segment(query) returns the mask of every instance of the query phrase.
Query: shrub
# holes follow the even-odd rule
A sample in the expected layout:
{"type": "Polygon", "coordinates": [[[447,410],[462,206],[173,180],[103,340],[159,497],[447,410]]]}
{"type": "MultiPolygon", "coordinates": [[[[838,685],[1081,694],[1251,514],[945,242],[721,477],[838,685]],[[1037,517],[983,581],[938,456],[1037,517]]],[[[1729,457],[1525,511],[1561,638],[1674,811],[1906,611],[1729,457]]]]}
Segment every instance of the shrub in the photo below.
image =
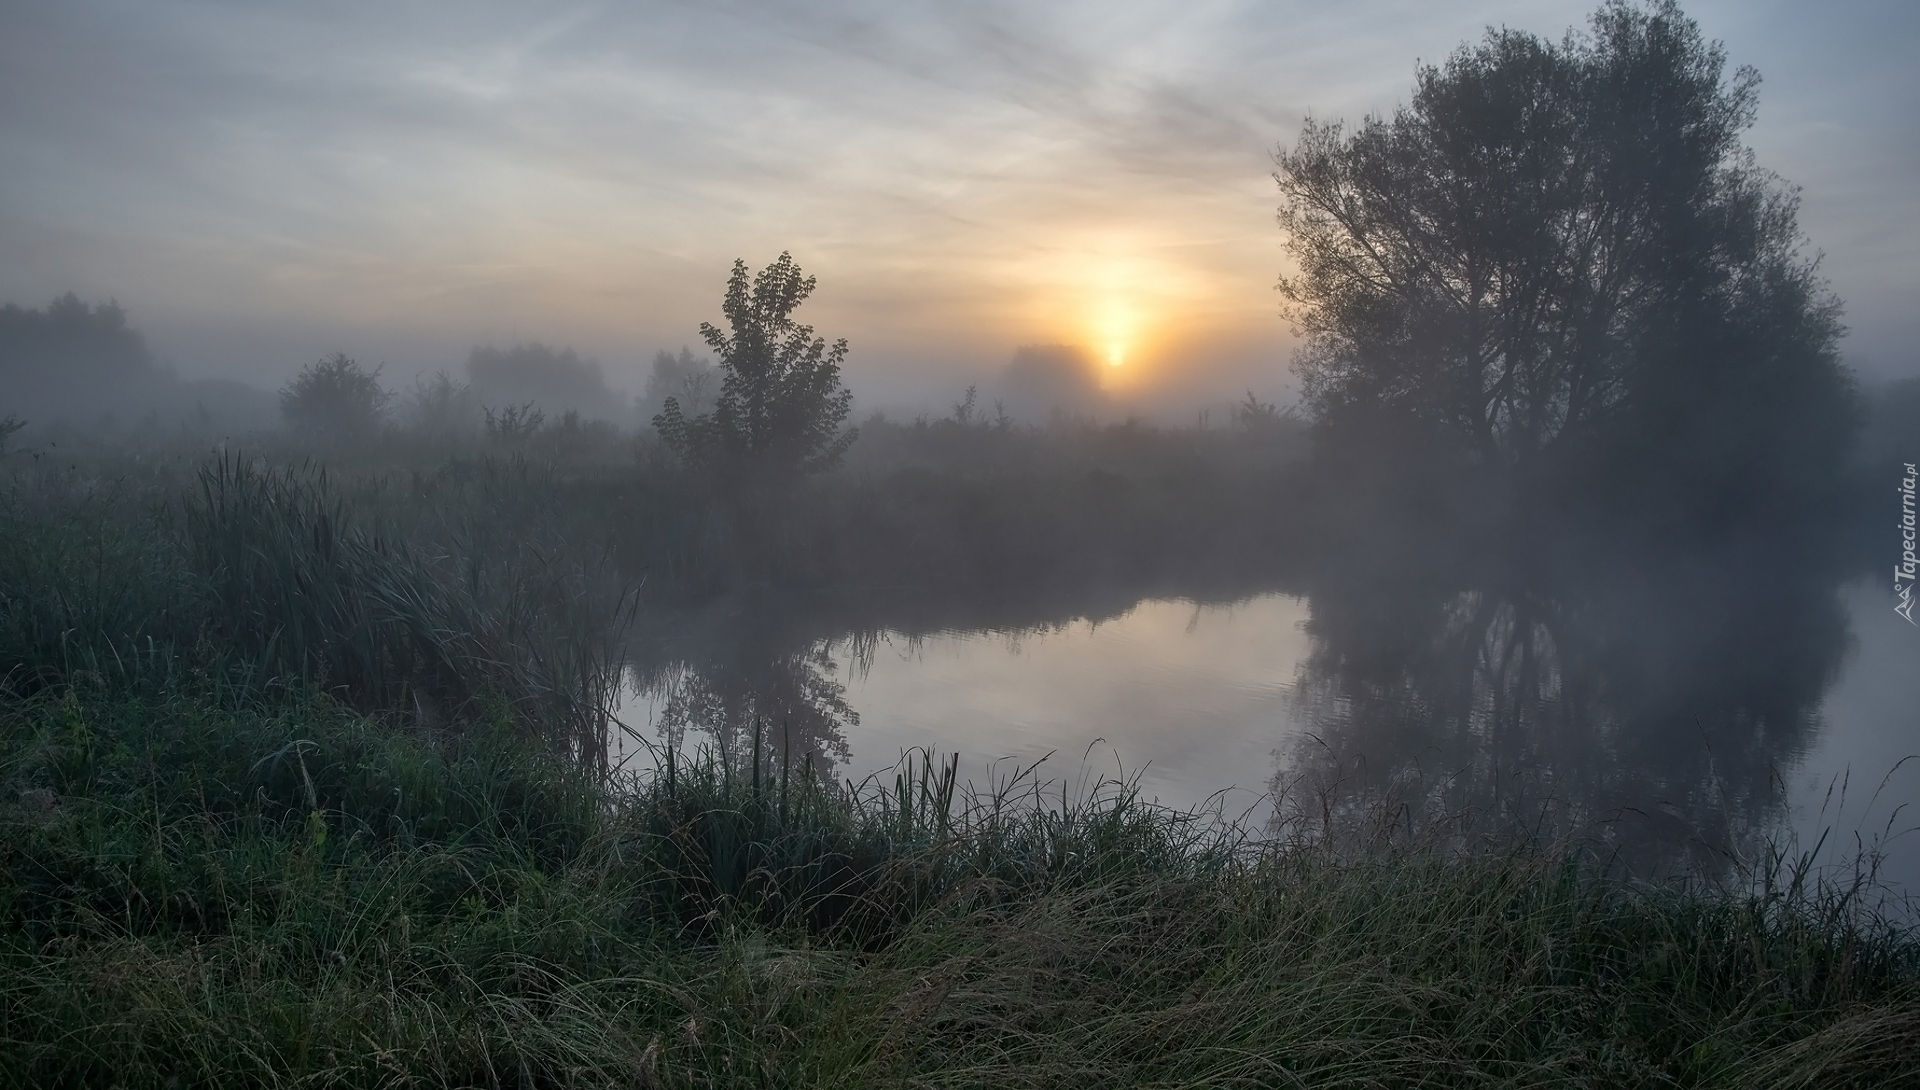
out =
{"type": "Polygon", "coordinates": [[[380,367],[368,370],[344,353],[337,353],[332,357],[307,365],[281,393],[282,416],[297,430],[338,440],[364,435],[376,430],[392,394],[379,385],[380,367]]]}

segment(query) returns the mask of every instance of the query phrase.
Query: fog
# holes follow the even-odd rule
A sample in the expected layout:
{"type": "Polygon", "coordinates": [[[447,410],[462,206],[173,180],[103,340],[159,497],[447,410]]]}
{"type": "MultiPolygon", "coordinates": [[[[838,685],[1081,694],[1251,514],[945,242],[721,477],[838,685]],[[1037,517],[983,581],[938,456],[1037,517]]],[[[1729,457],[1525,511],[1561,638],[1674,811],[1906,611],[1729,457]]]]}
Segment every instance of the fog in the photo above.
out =
{"type": "Polygon", "coordinates": [[[185,429],[195,434],[253,431],[274,424],[271,394],[232,379],[185,379],[155,358],[140,332],[128,324],[126,312],[111,302],[90,305],[69,293],[38,310],[10,304],[0,308],[0,387],[5,389],[0,411],[42,431],[63,430],[114,437],[185,429]]]}
{"type": "MultiPolygon", "coordinates": [[[[564,344],[606,366],[611,385],[638,393],[655,352],[691,343],[734,256],[762,263],[785,247],[825,275],[820,322],[854,341],[849,374],[865,404],[943,406],[972,382],[985,386],[1021,344],[1076,343],[1099,355],[1112,297],[1135,309],[1157,366],[1192,372],[1213,397],[1280,396],[1293,343],[1270,290],[1283,260],[1272,222],[1269,153],[1308,116],[1354,120],[1405,100],[1416,58],[1435,58],[1491,25],[1561,29],[1585,18],[1587,2],[1499,2],[1416,10],[1390,5],[1159,8],[1149,5],[827,5],[799,13],[756,5],[541,13],[499,3],[395,12],[293,5],[242,14],[222,5],[82,3],[12,7],[0,83],[0,153],[12,183],[0,208],[0,298],[35,308],[70,290],[97,302],[116,297],[180,374],[278,388],[303,365],[338,351],[387,367],[396,386],[441,369],[457,374],[475,345],[564,344]]],[[[1916,86],[1903,51],[1915,18],[1905,4],[1860,2],[1823,6],[1704,3],[1694,13],[1737,61],[1760,68],[1768,97],[1751,141],[1767,165],[1804,187],[1801,218],[1848,308],[1849,354],[1870,378],[1914,374],[1914,202],[1916,86]]]]}
{"type": "MultiPolygon", "coordinates": [[[[1910,194],[1876,190],[1838,211],[1817,168],[1798,191],[1771,164],[1808,164],[1807,90],[1780,95],[1796,125],[1772,128],[1742,51],[1658,4],[1604,7],[1573,37],[1474,26],[1426,48],[1465,43],[1406,82],[1317,68],[1344,115],[1221,101],[1239,85],[1184,76],[1120,85],[1009,30],[987,52],[1030,100],[1032,140],[1098,132],[1112,143],[1067,165],[1125,167],[1130,182],[1088,180],[1087,207],[1107,207],[1160,171],[1139,219],[1061,239],[1048,227],[1080,199],[1061,162],[1030,176],[1001,144],[999,170],[1049,188],[996,211],[980,174],[920,199],[953,221],[995,213],[992,245],[872,198],[877,159],[819,167],[773,230],[747,208],[768,151],[706,163],[693,136],[660,139],[688,174],[661,201],[717,224],[711,246],[679,221],[610,218],[606,236],[653,238],[634,266],[613,265],[575,216],[606,207],[600,184],[667,185],[626,155],[586,156],[573,129],[538,144],[539,119],[575,100],[553,73],[620,81],[636,71],[579,41],[594,14],[550,26],[519,62],[554,99],[536,110],[459,62],[413,72],[463,102],[447,125],[477,141],[479,100],[530,111],[506,144],[562,171],[495,183],[539,196],[519,219],[440,163],[391,190],[322,186],[302,198],[329,215],[305,227],[280,203],[220,226],[257,244],[288,222],[301,256],[217,306],[146,268],[177,249],[147,236],[203,205],[177,192],[113,237],[150,256],[80,269],[84,246],[0,274],[0,456],[24,542],[91,525],[164,604],[101,599],[98,631],[166,661],[227,643],[247,677],[322,677],[345,705],[432,731],[478,729],[499,686],[576,758],[605,765],[614,739],[756,768],[777,727],[783,760],[827,783],[887,766],[905,712],[863,689],[884,649],[901,648],[897,692],[928,645],[968,650],[947,684],[984,692],[1017,673],[1020,642],[1140,624],[1178,609],[1286,616],[1207,676],[1235,698],[1234,753],[1193,762],[1258,784],[1263,827],[1360,842],[1439,829],[1455,845],[1531,820],[1597,839],[1639,870],[1727,875],[1801,827],[1806,799],[1783,787],[1835,738],[1898,736],[1899,700],[1833,698],[1855,664],[1911,658],[1898,627],[1861,622],[1911,594],[1910,463],[1920,452],[1920,385],[1882,274],[1910,194]],[[1164,210],[1231,160],[1233,174],[1183,219],[1164,210]],[[860,215],[826,198],[838,177],[870,200],[860,215]],[[407,225],[390,251],[362,250],[375,224],[407,225]],[[371,193],[364,220],[333,219],[347,191],[371,193]],[[931,241],[958,241],[950,268],[918,256],[931,241]],[[139,294],[74,293],[122,275],[139,294]],[[459,216],[420,203],[443,182],[459,216]],[[476,215],[477,251],[447,242],[476,215]]],[[[923,746],[979,757],[1012,736],[1030,758],[1087,740],[1097,717],[1146,750],[1183,738],[1191,670],[1130,705],[1111,697],[1187,646],[1159,629],[1103,667],[1094,655],[973,727],[947,717],[923,746]]],[[[799,99],[796,127],[824,136],[823,110],[898,78],[910,41],[1031,25],[920,12],[897,40],[799,18],[746,49],[788,64],[798,46],[872,65],[799,99]]],[[[25,590],[12,646],[37,686],[68,676],[63,597],[25,590]]],[[[48,167],[0,219],[10,237],[44,237],[65,221],[48,167]]],[[[279,107],[326,147],[328,110],[292,91],[279,107]]],[[[185,262],[182,283],[219,283],[254,255],[185,262]]],[[[39,588],[69,548],[51,546],[6,578],[39,588]]],[[[91,17],[37,14],[32,33],[64,42],[91,17]]],[[[236,154],[199,130],[154,157],[236,154]]],[[[945,100],[962,68],[943,67],[902,104],[945,100]]],[[[904,122],[863,116],[853,147],[871,150],[904,122]]],[[[1189,803],[1227,786],[1170,777],[1153,781],[1189,803]]],[[[750,108],[708,100],[693,113],[743,126],[750,108]]],[[[240,37],[279,42],[287,27],[263,14],[240,37]]],[[[14,104],[8,125],[54,116],[14,104]]],[[[340,123],[385,134],[353,106],[340,123]]],[[[388,106],[417,100],[379,79],[388,106]]]]}
{"type": "Polygon", "coordinates": [[[1920,1085],[1920,317],[1920,155],[1911,4],[1485,0],[1466,5],[901,2],[543,5],[0,1],[0,878],[7,1073],[31,1085],[1480,1085],[1920,1085]]]}

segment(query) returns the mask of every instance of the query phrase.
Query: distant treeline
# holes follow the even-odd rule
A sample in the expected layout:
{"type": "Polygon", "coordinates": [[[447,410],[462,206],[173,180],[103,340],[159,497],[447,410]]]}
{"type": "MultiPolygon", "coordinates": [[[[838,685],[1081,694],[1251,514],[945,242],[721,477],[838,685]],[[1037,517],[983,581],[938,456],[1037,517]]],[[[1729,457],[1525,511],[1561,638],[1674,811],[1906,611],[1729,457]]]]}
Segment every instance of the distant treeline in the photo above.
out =
{"type": "Polygon", "coordinates": [[[271,424],[271,396],[231,380],[184,380],[157,359],[117,303],[90,305],[69,292],[39,311],[10,304],[0,307],[0,415],[34,425],[59,425],[95,434],[128,435],[187,425],[199,431],[253,429],[271,424]]]}

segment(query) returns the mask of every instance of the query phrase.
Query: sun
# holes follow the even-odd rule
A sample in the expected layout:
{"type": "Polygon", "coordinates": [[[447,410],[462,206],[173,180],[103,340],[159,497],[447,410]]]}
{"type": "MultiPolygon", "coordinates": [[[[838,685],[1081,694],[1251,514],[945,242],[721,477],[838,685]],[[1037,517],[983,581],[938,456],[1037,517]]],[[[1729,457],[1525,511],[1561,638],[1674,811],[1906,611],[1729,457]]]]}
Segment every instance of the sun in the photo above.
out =
{"type": "Polygon", "coordinates": [[[1086,233],[1042,242],[1025,252],[1017,276],[1026,285],[1034,338],[1081,345],[1099,365],[1102,385],[1113,390],[1150,380],[1163,346],[1180,332],[1183,314],[1206,295],[1206,282],[1163,241],[1128,231],[1086,233]]]}
{"type": "Polygon", "coordinates": [[[1141,331],[1142,317],[1137,307],[1123,296],[1111,295],[1095,303],[1089,324],[1090,338],[1104,357],[1109,368],[1120,368],[1125,365],[1141,331]]]}

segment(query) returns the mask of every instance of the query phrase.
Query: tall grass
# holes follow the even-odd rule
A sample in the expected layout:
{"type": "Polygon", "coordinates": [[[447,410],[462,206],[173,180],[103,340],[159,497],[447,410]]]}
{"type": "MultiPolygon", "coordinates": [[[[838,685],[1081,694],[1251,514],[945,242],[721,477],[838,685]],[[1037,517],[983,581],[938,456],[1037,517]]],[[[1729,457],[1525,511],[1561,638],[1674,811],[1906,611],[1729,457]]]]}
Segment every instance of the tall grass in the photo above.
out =
{"type": "Polygon", "coordinates": [[[67,474],[47,474],[29,478],[16,477],[0,489],[0,685],[23,694],[86,680],[160,692],[184,670],[183,651],[189,659],[204,618],[197,584],[165,514],[154,507],[153,496],[120,483],[78,480],[67,474]]]}
{"type": "Polygon", "coordinates": [[[228,456],[199,467],[188,491],[148,491],[116,482],[29,488],[19,481],[0,495],[0,651],[9,665],[4,684],[22,694],[80,683],[164,693],[212,670],[237,691],[293,688],[320,691],[363,713],[399,716],[432,729],[464,726],[480,718],[488,701],[505,702],[514,718],[583,759],[602,760],[619,666],[619,640],[633,603],[572,556],[450,528],[438,544],[414,544],[367,527],[322,468],[271,468],[228,456]]]}
{"type": "Polygon", "coordinates": [[[1026,780],[971,791],[949,763],[916,757],[889,779],[831,787],[766,755],[742,768],[699,759],[624,781],[582,768],[498,722],[437,743],[383,727],[323,698],[224,711],[187,693],[159,700],[47,694],[0,704],[0,1060],[0,1079],[24,1085],[1255,1086],[1893,1086],[1920,1073],[1920,948],[1910,933],[1835,904],[1835,892],[1810,884],[1758,899],[1611,878],[1551,844],[1473,856],[1412,851],[1347,856],[1310,841],[1254,843],[1225,826],[1144,804],[1122,783],[1062,798],[1026,780]]]}
{"type": "Polygon", "coordinates": [[[259,469],[224,459],[200,472],[198,493],[184,506],[191,567],[203,577],[212,611],[212,637],[260,675],[320,685],[350,706],[369,712],[401,708],[429,725],[469,722],[487,698],[507,700],[515,717],[538,724],[542,733],[586,758],[606,752],[606,712],[619,678],[618,638],[623,602],[603,602],[580,575],[507,550],[432,553],[360,529],[321,471],[259,469]]]}

